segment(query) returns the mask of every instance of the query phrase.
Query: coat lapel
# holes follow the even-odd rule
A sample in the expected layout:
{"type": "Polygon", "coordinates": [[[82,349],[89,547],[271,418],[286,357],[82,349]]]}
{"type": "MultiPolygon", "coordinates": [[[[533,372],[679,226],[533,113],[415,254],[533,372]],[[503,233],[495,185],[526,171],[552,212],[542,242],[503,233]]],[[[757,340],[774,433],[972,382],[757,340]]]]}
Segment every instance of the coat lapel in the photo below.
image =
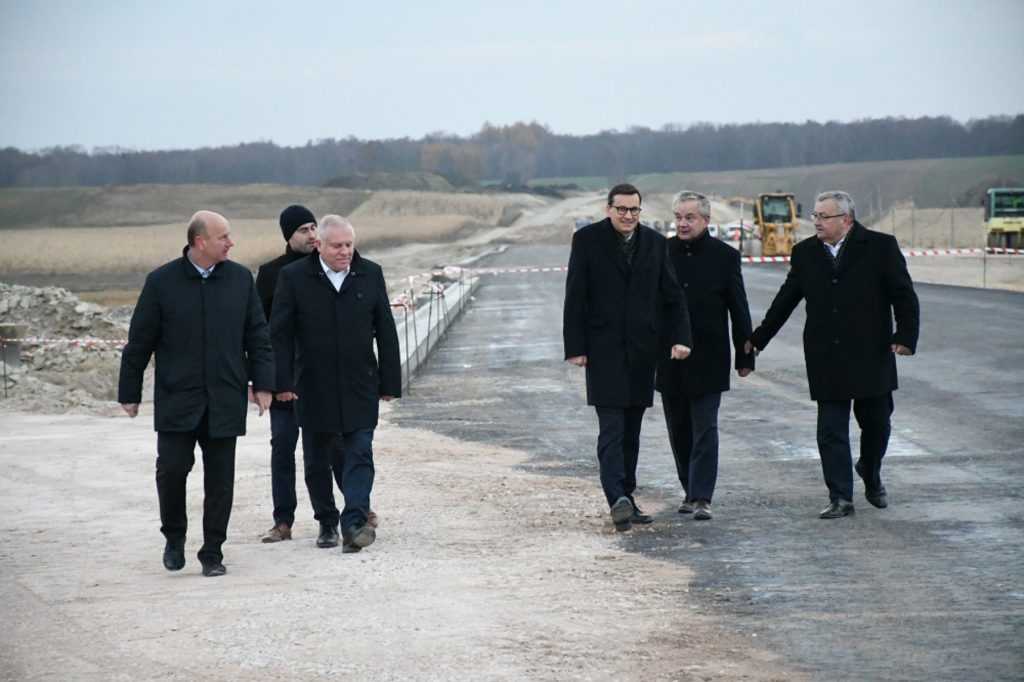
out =
{"type": "Polygon", "coordinates": [[[624,274],[628,274],[629,268],[614,228],[611,224],[610,220],[606,218],[603,222],[606,226],[600,232],[600,241],[602,246],[608,254],[609,257],[619,270],[624,274]]]}

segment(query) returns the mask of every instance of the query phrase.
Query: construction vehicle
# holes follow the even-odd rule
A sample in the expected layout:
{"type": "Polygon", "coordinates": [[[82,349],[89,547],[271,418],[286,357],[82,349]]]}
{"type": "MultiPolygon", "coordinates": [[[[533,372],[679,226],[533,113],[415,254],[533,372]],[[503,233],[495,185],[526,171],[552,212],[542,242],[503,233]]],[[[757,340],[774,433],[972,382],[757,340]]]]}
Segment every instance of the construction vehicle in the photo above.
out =
{"type": "Polygon", "coordinates": [[[983,201],[985,209],[984,215],[987,240],[987,246],[1015,249],[1024,248],[1024,188],[989,188],[983,201]]]}
{"type": "Polygon", "coordinates": [[[790,256],[796,237],[797,220],[800,216],[801,208],[795,201],[794,193],[788,193],[780,191],[760,193],[753,207],[753,220],[762,238],[761,254],[765,256],[790,256]]]}

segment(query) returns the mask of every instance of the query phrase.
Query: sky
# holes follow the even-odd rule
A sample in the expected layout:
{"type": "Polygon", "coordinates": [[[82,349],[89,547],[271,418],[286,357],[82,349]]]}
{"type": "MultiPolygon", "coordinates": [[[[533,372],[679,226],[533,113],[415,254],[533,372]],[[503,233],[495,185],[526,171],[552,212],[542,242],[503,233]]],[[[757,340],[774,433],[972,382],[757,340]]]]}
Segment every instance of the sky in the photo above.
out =
{"type": "Polygon", "coordinates": [[[0,0],[0,146],[32,151],[76,144],[88,151],[190,149],[262,142],[295,147],[325,139],[418,139],[438,132],[467,138],[485,127],[537,122],[556,134],[584,135],[630,128],[761,122],[852,121],[866,118],[948,116],[958,121],[1024,112],[1024,1],[1020,0],[776,0],[489,1],[211,0],[0,0]]]}

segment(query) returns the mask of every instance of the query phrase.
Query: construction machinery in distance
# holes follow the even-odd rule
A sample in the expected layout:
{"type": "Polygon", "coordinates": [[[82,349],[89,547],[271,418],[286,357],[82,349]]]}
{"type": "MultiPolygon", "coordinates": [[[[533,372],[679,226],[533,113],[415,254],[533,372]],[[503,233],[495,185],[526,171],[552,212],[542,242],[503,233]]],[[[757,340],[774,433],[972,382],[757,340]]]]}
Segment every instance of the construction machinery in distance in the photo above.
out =
{"type": "Polygon", "coordinates": [[[1024,188],[989,188],[983,201],[985,210],[984,215],[987,246],[1015,249],[1024,248],[1024,188]]]}
{"type": "Polygon", "coordinates": [[[797,227],[797,220],[801,215],[801,205],[795,202],[795,194],[780,191],[760,193],[753,205],[753,220],[761,235],[761,254],[765,256],[790,256],[796,239],[797,227]]]}

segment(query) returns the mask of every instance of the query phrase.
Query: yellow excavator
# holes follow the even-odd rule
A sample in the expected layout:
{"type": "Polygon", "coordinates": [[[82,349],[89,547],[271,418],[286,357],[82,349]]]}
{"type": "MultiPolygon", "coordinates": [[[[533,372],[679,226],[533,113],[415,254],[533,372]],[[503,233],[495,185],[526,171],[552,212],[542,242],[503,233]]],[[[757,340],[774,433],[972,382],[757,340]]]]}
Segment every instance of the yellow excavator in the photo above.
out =
{"type": "Polygon", "coordinates": [[[753,207],[753,219],[762,237],[762,256],[790,256],[796,239],[797,221],[801,213],[801,206],[796,203],[794,194],[780,191],[760,193],[753,207]]]}

